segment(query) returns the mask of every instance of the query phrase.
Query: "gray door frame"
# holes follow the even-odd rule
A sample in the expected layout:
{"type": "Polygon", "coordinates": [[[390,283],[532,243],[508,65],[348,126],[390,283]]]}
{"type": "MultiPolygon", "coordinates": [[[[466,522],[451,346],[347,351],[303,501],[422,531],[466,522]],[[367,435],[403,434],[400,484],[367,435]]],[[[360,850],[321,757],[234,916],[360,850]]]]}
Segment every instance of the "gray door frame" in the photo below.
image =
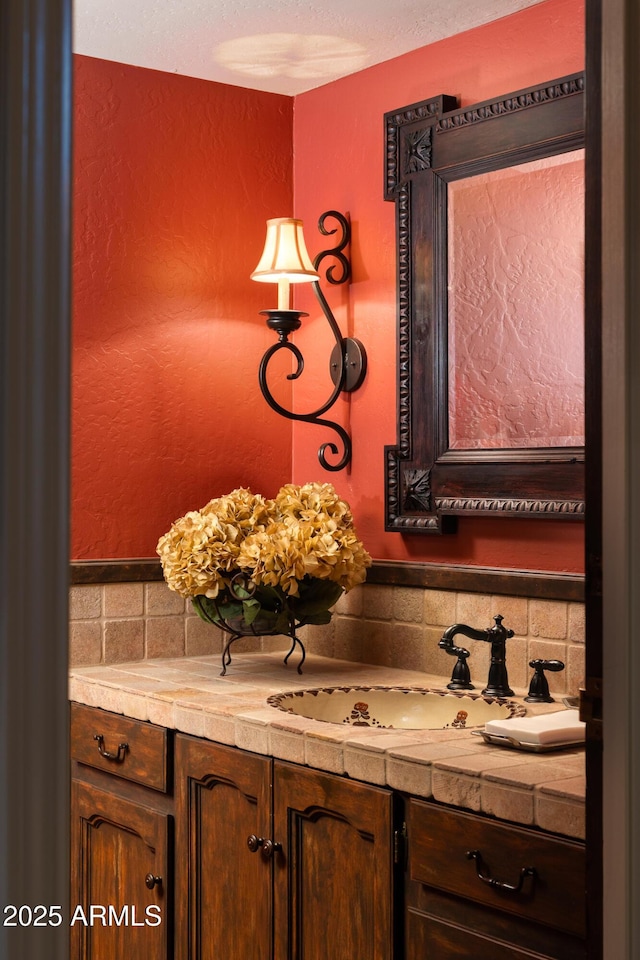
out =
{"type": "Polygon", "coordinates": [[[640,103],[640,11],[637,0],[602,0],[602,236],[603,514],[603,689],[604,693],[603,814],[603,893],[604,955],[607,960],[632,960],[640,955],[640,694],[640,443],[640,141],[638,122],[640,103]]]}
{"type": "Polygon", "coordinates": [[[68,960],[69,792],[67,683],[69,468],[69,354],[71,118],[71,0],[2,0],[0,7],[0,143],[0,441],[0,887],[0,908],[24,906],[16,927],[5,927],[6,913],[0,913],[0,956],[37,960],[68,960]],[[30,908],[44,905],[43,926],[34,926],[30,908]]]}

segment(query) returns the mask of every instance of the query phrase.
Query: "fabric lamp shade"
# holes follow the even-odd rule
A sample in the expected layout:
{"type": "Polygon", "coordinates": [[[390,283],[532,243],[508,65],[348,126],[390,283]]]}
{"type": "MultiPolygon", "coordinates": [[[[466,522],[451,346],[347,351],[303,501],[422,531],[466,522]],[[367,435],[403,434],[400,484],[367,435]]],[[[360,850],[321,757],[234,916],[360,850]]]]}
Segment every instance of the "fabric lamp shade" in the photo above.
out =
{"type": "Polygon", "coordinates": [[[319,275],[315,269],[307,251],[304,239],[302,221],[290,218],[276,218],[267,221],[267,231],[264,249],[258,265],[251,275],[251,279],[262,282],[276,282],[286,279],[290,283],[310,282],[319,279],[319,275]]]}

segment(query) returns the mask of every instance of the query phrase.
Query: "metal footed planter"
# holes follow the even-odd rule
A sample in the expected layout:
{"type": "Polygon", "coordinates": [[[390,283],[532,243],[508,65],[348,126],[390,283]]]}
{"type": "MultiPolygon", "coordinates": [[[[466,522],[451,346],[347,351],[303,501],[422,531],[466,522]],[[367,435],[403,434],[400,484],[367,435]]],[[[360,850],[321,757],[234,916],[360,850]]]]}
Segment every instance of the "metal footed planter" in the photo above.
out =
{"type": "Polygon", "coordinates": [[[222,656],[222,667],[221,676],[225,676],[227,667],[231,662],[230,646],[237,640],[244,637],[276,636],[280,635],[289,637],[292,641],[290,649],[284,658],[284,663],[287,663],[296,646],[300,646],[301,658],[298,664],[297,671],[301,675],[306,653],[303,643],[296,634],[296,623],[292,622],[287,633],[273,628],[273,622],[266,618],[257,617],[252,623],[248,624],[242,617],[226,620],[220,620],[217,624],[222,630],[229,634],[224,646],[222,656]]]}
{"type": "Polygon", "coordinates": [[[301,674],[306,652],[303,643],[298,637],[296,631],[300,624],[294,619],[289,620],[289,629],[284,631],[275,627],[273,618],[257,616],[254,620],[248,623],[243,616],[225,618],[221,614],[219,607],[215,605],[216,614],[212,614],[205,598],[196,596],[191,599],[202,619],[219,628],[229,635],[225,642],[222,654],[222,665],[221,676],[225,676],[227,668],[231,662],[230,646],[237,640],[244,637],[280,636],[288,636],[292,640],[290,649],[284,658],[284,663],[287,663],[296,646],[300,646],[301,658],[296,671],[301,674]]]}

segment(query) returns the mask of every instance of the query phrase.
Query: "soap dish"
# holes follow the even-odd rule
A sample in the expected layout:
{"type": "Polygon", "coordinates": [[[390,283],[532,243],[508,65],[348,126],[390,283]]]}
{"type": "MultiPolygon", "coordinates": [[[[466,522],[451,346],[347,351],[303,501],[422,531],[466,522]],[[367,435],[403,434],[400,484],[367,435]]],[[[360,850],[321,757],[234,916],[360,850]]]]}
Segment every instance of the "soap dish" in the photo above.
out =
{"type": "Polygon", "coordinates": [[[562,698],[562,704],[568,708],[579,708],[580,704],[580,698],[577,696],[567,696],[562,698]]]}
{"type": "Polygon", "coordinates": [[[525,742],[509,736],[488,733],[482,730],[471,730],[472,735],[481,736],[486,743],[517,749],[530,752],[541,753],[573,748],[580,747],[584,747],[585,739],[551,743],[537,743],[525,742]]]}

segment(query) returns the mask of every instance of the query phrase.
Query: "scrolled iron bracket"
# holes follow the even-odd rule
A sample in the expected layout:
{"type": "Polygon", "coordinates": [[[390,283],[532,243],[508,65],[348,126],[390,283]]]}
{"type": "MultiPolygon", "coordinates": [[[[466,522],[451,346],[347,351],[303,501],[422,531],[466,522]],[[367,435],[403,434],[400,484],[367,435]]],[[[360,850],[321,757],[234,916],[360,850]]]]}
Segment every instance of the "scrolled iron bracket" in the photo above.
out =
{"type": "MultiPolygon", "coordinates": [[[[318,449],[318,460],[325,470],[335,472],[343,469],[351,462],[352,444],[348,432],[338,423],[322,416],[336,403],[341,392],[351,392],[359,388],[366,374],[367,362],[365,349],[358,339],[343,336],[318,281],[313,281],[312,286],[317,299],[336,341],[330,357],[330,374],[334,387],[326,402],[310,413],[296,413],[281,405],[270,391],[267,380],[267,369],[272,357],[282,349],[288,350],[296,360],[295,368],[286,378],[290,380],[298,380],[304,369],[304,359],[299,348],[287,338],[301,326],[301,319],[306,313],[293,310],[264,310],[260,314],[267,317],[267,325],[278,333],[278,341],[265,352],[259,367],[259,382],[261,391],[269,406],[280,415],[290,420],[311,423],[329,428],[336,433],[342,446],[342,454],[337,462],[329,462],[326,455],[329,450],[334,457],[339,455],[339,446],[333,441],[324,442],[318,449]]],[[[351,276],[351,264],[344,251],[350,242],[351,232],[349,220],[341,212],[330,210],[322,214],[318,222],[318,229],[323,236],[332,236],[341,230],[336,243],[316,256],[313,267],[318,271],[325,258],[331,258],[335,261],[326,268],[325,277],[328,283],[336,285],[348,282],[351,276]],[[336,221],[338,226],[328,229],[325,224],[328,217],[336,221]]]]}

